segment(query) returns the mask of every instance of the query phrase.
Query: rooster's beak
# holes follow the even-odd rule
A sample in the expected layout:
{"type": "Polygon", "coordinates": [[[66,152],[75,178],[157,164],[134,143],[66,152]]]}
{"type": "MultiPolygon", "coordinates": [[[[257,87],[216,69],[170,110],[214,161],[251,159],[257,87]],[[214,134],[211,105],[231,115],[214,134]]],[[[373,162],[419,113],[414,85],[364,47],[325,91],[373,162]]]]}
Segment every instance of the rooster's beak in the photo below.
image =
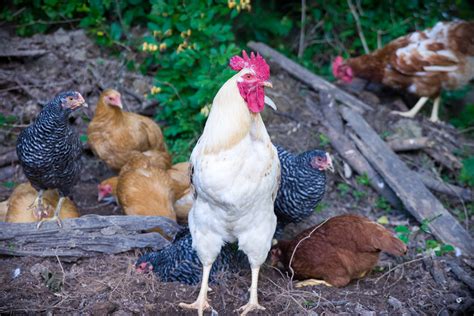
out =
{"type": "Polygon", "coordinates": [[[263,81],[262,84],[262,86],[270,88],[273,88],[273,86],[271,82],[269,81],[263,81]]]}
{"type": "Polygon", "coordinates": [[[270,106],[273,110],[277,111],[277,108],[275,104],[269,97],[265,95],[264,99],[264,103],[270,106]]]}

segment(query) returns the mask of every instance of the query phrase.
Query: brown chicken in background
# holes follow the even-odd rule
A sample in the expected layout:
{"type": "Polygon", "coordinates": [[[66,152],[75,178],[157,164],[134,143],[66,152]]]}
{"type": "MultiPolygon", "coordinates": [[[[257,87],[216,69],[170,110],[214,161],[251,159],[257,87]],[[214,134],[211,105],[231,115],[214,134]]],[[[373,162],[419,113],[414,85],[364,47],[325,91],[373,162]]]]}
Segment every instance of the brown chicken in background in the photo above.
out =
{"type": "Polygon", "coordinates": [[[166,156],[169,156],[160,127],[150,118],[137,114],[123,111],[120,92],[112,89],[107,89],[101,94],[96,109],[95,114],[88,128],[88,140],[94,153],[108,165],[112,169],[118,171],[128,162],[131,153],[135,151],[142,152],[150,150],[156,150],[166,156]]]}
{"type": "Polygon", "coordinates": [[[340,56],[335,59],[332,66],[334,76],[346,83],[350,83],[353,77],[360,77],[371,81],[378,82],[396,89],[402,89],[421,97],[417,104],[408,112],[396,112],[398,115],[413,118],[429,99],[434,99],[434,105],[430,120],[434,122],[439,121],[438,114],[440,102],[440,95],[442,90],[453,90],[461,88],[474,78],[474,22],[458,21],[452,22],[439,22],[432,28],[422,31],[417,31],[394,40],[385,46],[369,54],[349,59],[345,61],[340,56]]]}
{"type": "Polygon", "coordinates": [[[115,199],[123,208],[124,212],[128,215],[138,215],[165,216],[175,220],[177,219],[181,222],[186,222],[189,211],[192,205],[192,194],[190,188],[189,163],[177,163],[167,170],[163,168],[163,161],[156,156],[145,153],[134,153],[130,161],[122,169],[119,176],[106,179],[101,182],[98,186],[98,201],[105,201],[110,202],[115,199]]]}
{"type": "MultiPolygon", "coordinates": [[[[12,193],[8,200],[8,207],[5,219],[6,222],[21,223],[36,222],[46,218],[50,218],[54,215],[54,211],[59,199],[59,193],[55,190],[45,190],[43,196],[43,206],[42,217],[38,218],[32,208],[35,200],[38,194],[36,190],[32,187],[30,183],[23,183],[18,185],[12,193]]],[[[76,218],[80,216],[75,205],[69,198],[65,198],[59,213],[60,219],[72,218],[76,218]]]]}
{"type": "Polygon", "coordinates": [[[295,280],[306,280],[298,283],[297,287],[322,284],[339,287],[346,286],[351,280],[363,277],[372,270],[378,261],[380,252],[383,251],[396,256],[400,256],[406,253],[407,249],[406,245],[392,234],[388,229],[362,216],[347,214],[333,217],[320,224],[305,230],[299,234],[291,241],[281,240],[271,248],[271,262],[273,266],[282,265],[285,270],[294,275],[295,280]]]}

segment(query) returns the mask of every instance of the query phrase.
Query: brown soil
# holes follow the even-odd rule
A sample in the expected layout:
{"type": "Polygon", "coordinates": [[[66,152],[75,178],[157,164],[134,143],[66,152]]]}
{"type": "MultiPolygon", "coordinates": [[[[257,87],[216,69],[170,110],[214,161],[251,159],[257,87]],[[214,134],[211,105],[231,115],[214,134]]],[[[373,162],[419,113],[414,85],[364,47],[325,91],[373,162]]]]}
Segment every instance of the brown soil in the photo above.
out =
{"type": "MultiPolygon", "coordinates": [[[[434,258],[423,252],[425,239],[433,237],[418,230],[419,224],[407,214],[399,210],[384,210],[376,206],[377,196],[372,189],[357,182],[354,178],[343,179],[341,158],[336,155],[337,173],[329,175],[327,190],[321,209],[299,226],[292,225],[286,230],[288,237],[325,218],[344,213],[358,213],[376,220],[383,215],[387,216],[391,230],[398,225],[406,225],[413,230],[407,255],[401,259],[382,254],[378,268],[364,279],[356,281],[342,289],[319,286],[300,289],[293,288],[293,281],[268,265],[263,267],[259,287],[260,303],[268,309],[257,314],[266,315],[343,314],[347,315],[406,314],[446,315],[451,314],[473,314],[473,298],[468,286],[456,278],[445,262],[456,260],[468,273],[472,274],[472,261],[450,255],[434,258]],[[440,266],[437,272],[447,279],[445,285],[435,281],[428,267],[433,260],[440,266]],[[337,186],[343,182],[351,189],[345,193],[337,186]]],[[[196,297],[200,287],[171,283],[162,283],[152,275],[136,274],[132,266],[142,250],[111,256],[105,255],[68,262],[58,258],[0,257],[0,312],[10,314],[31,314],[35,313],[112,315],[147,314],[173,315],[178,314],[195,314],[178,309],[178,302],[192,302],[196,297]]],[[[121,89],[128,88],[131,93],[123,93],[126,105],[133,111],[152,114],[156,107],[146,107],[140,100],[150,87],[151,79],[127,72],[121,63],[101,51],[80,31],[67,32],[60,30],[54,34],[24,39],[13,37],[7,32],[0,33],[0,42],[27,49],[46,49],[49,53],[40,57],[0,59],[0,114],[17,116],[17,126],[0,129],[0,142],[3,147],[13,147],[18,133],[39,111],[38,102],[43,102],[58,91],[73,88],[83,93],[90,105],[95,104],[101,88],[110,87],[121,89]]],[[[269,95],[279,107],[278,115],[266,109],[264,119],[274,142],[296,152],[324,146],[327,150],[334,152],[321,136],[322,129],[317,125],[305,105],[305,98],[318,95],[276,67],[272,67],[272,78],[275,88],[269,95]]],[[[86,167],[79,184],[75,187],[73,198],[79,207],[81,214],[122,215],[120,208],[96,203],[97,183],[113,174],[88,151],[83,157],[86,167]]],[[[210,297],[213,308],[222,315],[235,314],[234,310],[247,302],[250,282],[250,271],[243,271],[238,275],[223,276],[221,282],[212,286],[210,297]]],[[[376,105],[371,121],[379,133],[397,133],[396,126],[412,126],[386,114],[396,108],[391,97],[382,97],[367,91],[358,92],[370,104],[376,105]]],[[[424,153],[402,155],[412,168],[436,170],[455,182],[455,177],[424,153]]],[[[448,126],[435,128],[421,116],[416,121],[426,136],[436,129],[454,138],[460,144],[471,142],[448,126]]],[[[83,134],[94,107],[85,115],[75,115],[74,124],[83,134]]],[[[0,181],[13,181],[17,183],[25,181],[20,169],[16,169],[13,175],[0,172],[0,181]]],[[[443,201],[456,215],[463,210],[461,202],[441,196],[443,201]]],[[[5,200],[13,190],[3,186],[0,190],[0,201],[5,200]]],[[[472,216],[468,214],[462,224],[468,226],[472,216]]]]}

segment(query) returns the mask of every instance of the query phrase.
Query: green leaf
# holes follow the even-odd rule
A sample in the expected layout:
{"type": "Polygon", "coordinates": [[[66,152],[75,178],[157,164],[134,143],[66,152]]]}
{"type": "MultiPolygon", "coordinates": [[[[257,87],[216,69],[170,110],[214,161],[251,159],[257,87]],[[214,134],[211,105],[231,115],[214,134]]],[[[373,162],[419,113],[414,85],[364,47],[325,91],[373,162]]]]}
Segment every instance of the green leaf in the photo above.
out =
{"type": "Polygon", "coordinates": [[[377,219],[377,223],[384,225],[386,225],[390,222],[389,221],[387,216],[382,216],[377,219]]]}
{"type": "Polygon", "coordinates": [[[2,183],[3,186],[9,189],[13,189],[15,186],[15,182],[13,181],[6,181],[2,183]]]}
{"type": "Polygon", "coordinates": [[[115,22],[111,24],[111,35],[112,39],[116,41],[120,40],[120,39],[122,35],[122,29],[119,23],[115,22]]]}
{"type": "Polygon", "coordinates": [[[407,226],[403,225],[399,225],[395,227],[395,232],[400,233],[410,233],[410,229],[407,226]]]}
{"type": "Polygon", "coordinates": [[[85,134],[81,134],[80,137],[80,141],[83,143],[87,143],[88,139],[88,136],[85,134]]]}

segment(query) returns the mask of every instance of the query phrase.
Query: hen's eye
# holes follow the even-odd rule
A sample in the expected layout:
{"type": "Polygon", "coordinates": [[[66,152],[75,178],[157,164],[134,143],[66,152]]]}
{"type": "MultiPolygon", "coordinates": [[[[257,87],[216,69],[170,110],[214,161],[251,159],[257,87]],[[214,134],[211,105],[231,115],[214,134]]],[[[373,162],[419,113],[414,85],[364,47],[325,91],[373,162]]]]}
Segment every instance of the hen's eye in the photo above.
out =
{"type": "Polygon", "coordinates": [[[72,97],[68,97],[68,101],[72,101],[74,99],[72,97]]]}
{"type": "Polygon", "coordinates": [[[251,79],[252,77],[252,75],[251,74],[247,74],[243,77],[246,79],[251,79]]]}

